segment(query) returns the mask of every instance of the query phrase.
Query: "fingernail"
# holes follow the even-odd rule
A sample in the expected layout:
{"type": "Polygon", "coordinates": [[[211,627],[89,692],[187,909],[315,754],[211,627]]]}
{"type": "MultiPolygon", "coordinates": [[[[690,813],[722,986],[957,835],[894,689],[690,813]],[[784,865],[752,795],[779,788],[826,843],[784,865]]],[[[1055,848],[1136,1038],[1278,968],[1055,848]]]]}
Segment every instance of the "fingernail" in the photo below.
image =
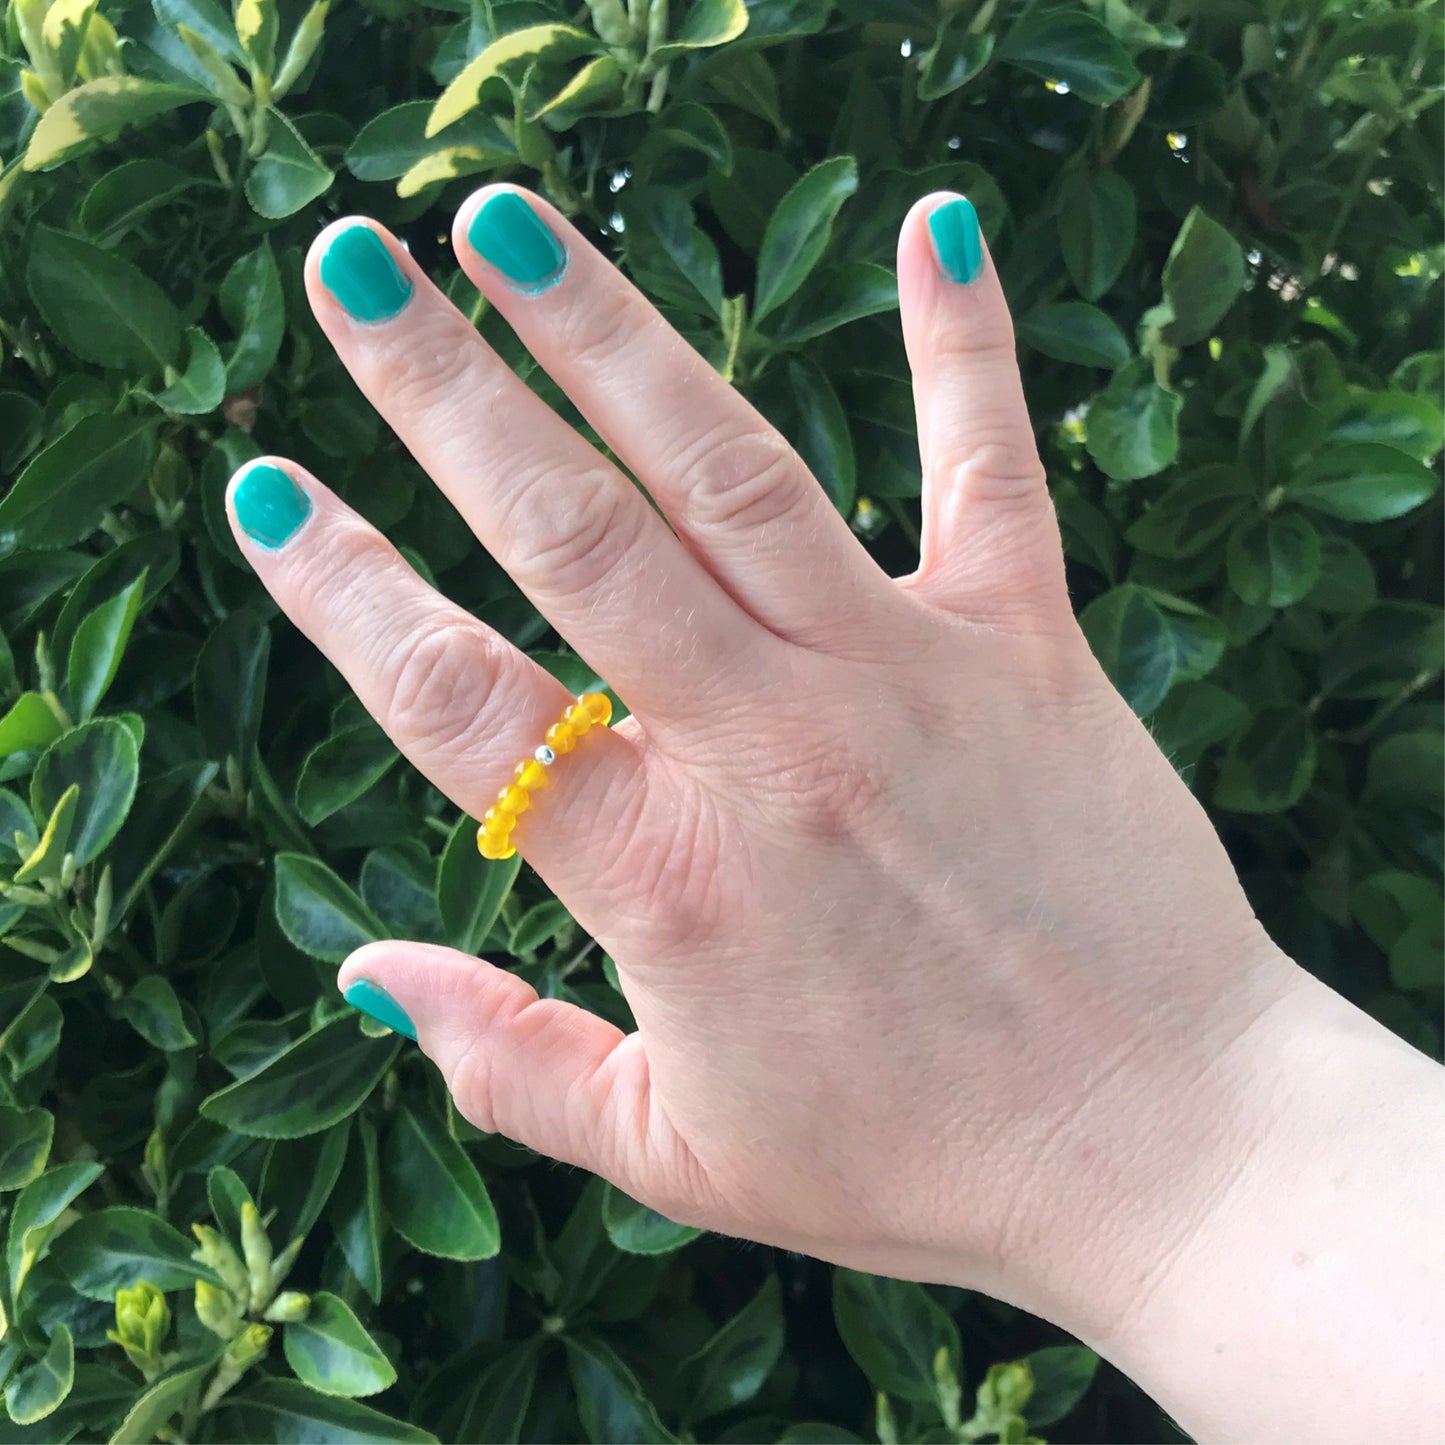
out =
{"type": "Polygon", "coordinates": [[[524,198],[515,192],[501,191],[492,194],[478,209],[469,226],[468,239],[478,254],[505,277],[513,288],[527,294],[536,294],[559,281],[567,264],[567,252],[524,198]]]}
{"type": "Polygon", "coordinates": [[[417,1038],[415,1027],[407,1014],[391,996],[378,986],[366,980],[357,980],[346,989],[343,996],[349,1005],[399,1034],[413,1041],[417,1038]]]}
{"type": "Polygon", "coordinates": [[[356,222],[333,235],[320,261],[320,279],[343,308],[355,319],[367,323],[376,323],[390,319],[402,310],[412,295],[413,285],[400,269],[383,240],[368,226],[356,222]]]}
{"type": "Polygon", "coordinates": [[[286,473],[275,465],[261,464],[246,469],[234,486],[232,504],[241,527],[252,540],[270,549],[279,549],[300,529],[313,510],[309,495],[286,473]]]}
{"type": "Polygon", "coordinates": [[[944,203],[932,211],[927,220],[940,272],[948,279],[956,283],[967,284],[976,278],[982,266],[982,249],[979,224],[975,208],[968,199],[960,197],[944,203]]]}

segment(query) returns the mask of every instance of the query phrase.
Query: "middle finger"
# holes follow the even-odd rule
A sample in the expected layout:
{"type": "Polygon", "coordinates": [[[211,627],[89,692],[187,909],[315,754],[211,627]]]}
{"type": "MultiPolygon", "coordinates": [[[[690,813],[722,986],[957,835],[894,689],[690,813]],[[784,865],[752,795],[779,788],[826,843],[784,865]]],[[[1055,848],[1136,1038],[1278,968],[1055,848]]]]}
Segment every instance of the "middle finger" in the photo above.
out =
{"type": "Polygon", "coordinates": [[[637,713],[681,720],[709,707],[722,675],[772,640],[726,596],[631,483],[517,378],[388,233],[370,221],[350,218],[331,225],[314,243],[307,265],[307,289],[318,320],[362,390],[482,541],[544,614],[637,713]]]}

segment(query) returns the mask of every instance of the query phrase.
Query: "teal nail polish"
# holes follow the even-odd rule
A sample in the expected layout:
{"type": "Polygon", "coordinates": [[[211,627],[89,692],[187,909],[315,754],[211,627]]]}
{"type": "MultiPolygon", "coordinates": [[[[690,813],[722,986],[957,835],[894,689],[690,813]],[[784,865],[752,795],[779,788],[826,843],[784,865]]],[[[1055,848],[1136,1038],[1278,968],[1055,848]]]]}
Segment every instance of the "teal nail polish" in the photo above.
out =
{"type": "Polygon", "coordinates": [[[272,465],[262,464],[248,468],[236,483],[232,498],[232,504],[241,527],[252,540],[270,549],[279,549],[299,530],[311,513],[312,505],[308,496],[287,473],[272,465]]]}
{"type": "Polygon", "coordinates": [[[567,252],[522,196],[510,191],[493,193],[479,208],[468,229],[469,241],[478,254],[505,277],[514,288],[528,295],[547,289],[561,279],[567,263],[567,252]]]}
{"type": "Polygon", "coordinates": [[[977,213],[971,202],[965,198],[956,198],[939,206],[928,216],[928,224],[940,270],[946,278],[956,283],[967,284],[976,278],[982,266],[982,248],[977,213]]]}
{"type": "Polygon", "coordinates": [[[412,284],[399,268],[385,243],[369,226],[358,223],[344,228],[333,237],[320,261],[320,276],[323,283],[345,310],[357,320],[371,324],[387,320],[400,312],[413,294],[412,284]]]}
{"type": "Polygon", "coordinates": [[[391,996],[378,986],[366,980],[357,980],[344,991],[344,998],[349,1005],[406,1038],[415,1041],[417,1037],[415,1027],[407,1014],[391,996]]]}

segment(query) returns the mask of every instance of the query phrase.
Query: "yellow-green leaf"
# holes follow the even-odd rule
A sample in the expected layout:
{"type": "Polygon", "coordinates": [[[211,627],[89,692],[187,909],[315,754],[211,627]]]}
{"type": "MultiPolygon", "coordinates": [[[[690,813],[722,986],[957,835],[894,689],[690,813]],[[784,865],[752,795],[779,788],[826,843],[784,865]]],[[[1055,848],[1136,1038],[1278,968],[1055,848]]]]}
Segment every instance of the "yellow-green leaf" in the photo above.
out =
{"type": "Polygon", "coordinates": [[[544,24],[529,27],[501,36],[490,44],[457,75],[439,98],[428,121],[426,135],[431,137],[475,108],[483,85],[498,76],[506,65],[520,59],[536,60],[542,57],[559,60],[597,49],[596,39],[573,27],[559,24],[544,24]]]}

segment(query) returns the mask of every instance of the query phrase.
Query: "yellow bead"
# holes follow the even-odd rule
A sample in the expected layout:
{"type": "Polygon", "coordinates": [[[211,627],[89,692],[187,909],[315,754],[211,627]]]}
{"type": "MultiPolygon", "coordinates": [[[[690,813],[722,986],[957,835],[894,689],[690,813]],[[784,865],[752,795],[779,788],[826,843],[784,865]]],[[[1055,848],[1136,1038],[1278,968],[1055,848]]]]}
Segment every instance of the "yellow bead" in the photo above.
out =
{"type": "Polygon", "coordinates": [[[593,722],[600,725],[605,725],[610,722],[613,711],[611,700],[603,693],[589,693],[583,695],[580,701],[587,709],[593,722]]]}
{"type": "Polygon", "coordinates": [[[580,703],[569,706],[564,715],[563,721],[579,739],[589,731],[593,722],[590,712],[585,705],[580,703]]]}
{"type": "Polygon", "coordinates": [[[572,751],[576,744],[576,736],[570,727],[563,723],[557,723],[549,727],[545,735],[545,744],[560,756],[572,751]]]}
{"type": "Polygon", "coordinates": [[[504,860],[513,856],[516,850],[507,836],[497,837],[479,830],[478,839],[478,848],[481,855],[486,859],[494,861],[504,860]]]}
{"type": "Polygon", "coordinates": [[[541,790],[549,785],[548,769],[535,759],[527,759],[517,765],[514,774],[515,783],[519,787],[530,790],[541,790]]]}
{"type": "Polygon", "coordinates": [[[516,821],[516,814],[493,807],[485,811],[479,832],[485,832],[494,836],[504,837],[510,833],[516,821]]]}
{"type": "Polygon", "coordinates": [[[502,789],[499,794],[495,807],[498,812],[518,815],[526,811],[530,804],[530,798],[526,789],[516,784],[512,784],[502,789]]]}

